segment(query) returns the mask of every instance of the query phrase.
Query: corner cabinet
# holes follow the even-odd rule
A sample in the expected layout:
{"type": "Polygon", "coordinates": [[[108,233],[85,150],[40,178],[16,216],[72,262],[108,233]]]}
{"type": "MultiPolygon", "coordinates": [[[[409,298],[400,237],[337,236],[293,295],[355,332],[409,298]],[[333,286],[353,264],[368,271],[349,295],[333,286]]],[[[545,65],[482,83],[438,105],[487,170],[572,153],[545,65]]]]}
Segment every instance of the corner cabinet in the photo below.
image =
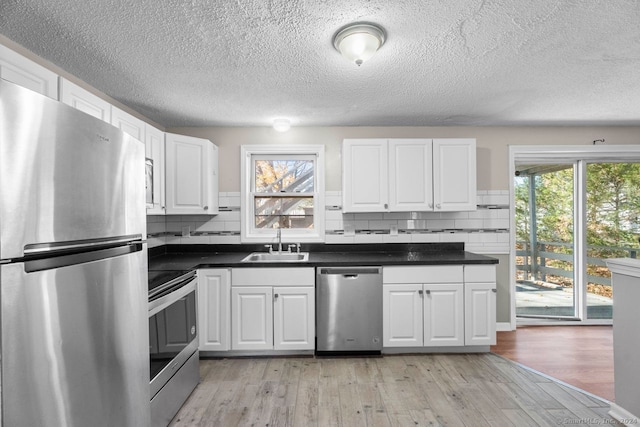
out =
{"type": "Polygon", "coordinates": [[[0,78],[29,89],[56,100],[58,100],[58,75],[44,67],[32,61],[12,50],[0,44],[0,78]]]}
{"type": "Polygon", "coordinates": [[[231,320],[232,350],[313,350],[315,346],[315,292],[314,283],[315,277],[313,268],[240,268],[232,270],[231,305],[232,318],[231,320]]]}
{"type": "Polygon", "coordinates": [[[198,291],[198,314],[199,336],[199,351],[226,351],[230,349],[230,294],[231,274],[230,269],[198,269],[197,273],[198,281],[197,285],[198,291]]]}
{"type": "Polygon", "coordinates": [[[343,212],[392,212],[415,211],[460,211],[476,209],[476,164],[475,139],[344,139],[342,148],[343,166],[343,212]]]}
{"type": "Polygon", "coordinates": [[[166,150],[165,154],[166,192],[166,214],[180,215],[197,214],[218,214],[218,148],[209,140],[176,134],[166,133],[165,138],[166,150]]]}

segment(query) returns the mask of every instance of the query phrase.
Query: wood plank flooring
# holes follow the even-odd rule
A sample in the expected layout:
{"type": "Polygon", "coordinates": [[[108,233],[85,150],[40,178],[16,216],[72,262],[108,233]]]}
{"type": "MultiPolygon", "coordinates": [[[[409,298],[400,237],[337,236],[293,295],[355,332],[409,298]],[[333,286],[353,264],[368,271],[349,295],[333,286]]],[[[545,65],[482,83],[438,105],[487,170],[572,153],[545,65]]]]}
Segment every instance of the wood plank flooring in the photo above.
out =
{"type": "Polygon", "coordinates": [[[515,331],[497,332],[497,346],[492,346],[491,350],[495,353],[610,401],[615,401],[614,385],[613,344],[612,326],[520,326],[515,331]]]}
{"type": "Polygon", "coordinates": [[[607,413],[609,404],[527,370],[499,356],[490,354],[450,354],[398,355],[370,358],[251,358],[205,359],[200,361],[201,381],[172,422],[171,426],[448,426],[553,426],[568,424],[581,426],[597,424],[618,425],[607,413]]]}

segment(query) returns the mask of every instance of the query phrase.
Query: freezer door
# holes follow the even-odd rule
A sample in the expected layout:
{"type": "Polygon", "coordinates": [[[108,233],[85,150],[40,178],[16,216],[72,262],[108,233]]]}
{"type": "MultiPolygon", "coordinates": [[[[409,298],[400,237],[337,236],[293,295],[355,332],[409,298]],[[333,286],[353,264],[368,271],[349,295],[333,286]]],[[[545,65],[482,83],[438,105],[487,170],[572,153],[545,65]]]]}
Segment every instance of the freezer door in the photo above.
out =
{"type": "Polygon", "coordinates": [[[129,235],[146,235],[145,184],[145,163],[144,144],[107,123],[34,92],[0,80],[0,197],[0,260],[22,257],[24,246],[29,244],[87,240],[129,235]]]}
{"type": "Polygon", "coordinates": [[[146,247],[139,251],[106,259],[44,270],[33,269],[23,263],[9,264],[0,266],[2,367],[2,405],[4,426],[65,426],[69,427],[100,426],[149,426],[149,379],[146,247]]]}

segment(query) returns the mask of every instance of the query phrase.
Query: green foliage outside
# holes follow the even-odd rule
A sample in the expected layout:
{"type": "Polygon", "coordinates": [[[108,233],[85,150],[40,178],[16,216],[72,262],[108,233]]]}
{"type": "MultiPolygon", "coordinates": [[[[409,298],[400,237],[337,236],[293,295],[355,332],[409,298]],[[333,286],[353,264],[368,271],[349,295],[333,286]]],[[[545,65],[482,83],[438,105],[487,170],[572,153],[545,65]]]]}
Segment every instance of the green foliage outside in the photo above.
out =
{"type": "MultiPolygon", "coordinates": [[[[587,193],[586,220],[587,257],[600,259],[635,256],[634,248],[640,248],[640,163],[598,163],[587,165],[587,193]]],[[[536,211],[537,241],[555,243],[550,246],[544,246],[546,251],[569,255],[573,254],[573,217],[574,213],[573,200],[573,168],[568,164],[566,169],[535,175],[536,211]]],[[[517,177],[515,183],[516,237],[517,242],[528,242],[530,230],[529,177],[517,177]]],[[[592,276],[609,277],[608,269],[600,263],[591,263],[587,267],[587,273],[592,276]]],[[[545,265],[569,271],[573,269],[572,262],[560,260],[547,259],[545,265]]],[[[570,286],[570,283],[560,283],[570,286]]]]}

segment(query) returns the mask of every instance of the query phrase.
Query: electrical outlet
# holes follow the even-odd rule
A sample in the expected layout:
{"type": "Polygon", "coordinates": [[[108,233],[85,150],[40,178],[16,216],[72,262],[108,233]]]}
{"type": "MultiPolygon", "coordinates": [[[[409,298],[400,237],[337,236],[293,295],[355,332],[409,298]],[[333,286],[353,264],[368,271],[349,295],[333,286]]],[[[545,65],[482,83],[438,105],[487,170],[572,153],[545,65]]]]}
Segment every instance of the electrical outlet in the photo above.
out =
{"type": "Polygon", "coordinates": [[[188,226],[182,226],[182,237],[189,237],[191,236],[190,231],[190,226],[186,225],[188,226]]]}

